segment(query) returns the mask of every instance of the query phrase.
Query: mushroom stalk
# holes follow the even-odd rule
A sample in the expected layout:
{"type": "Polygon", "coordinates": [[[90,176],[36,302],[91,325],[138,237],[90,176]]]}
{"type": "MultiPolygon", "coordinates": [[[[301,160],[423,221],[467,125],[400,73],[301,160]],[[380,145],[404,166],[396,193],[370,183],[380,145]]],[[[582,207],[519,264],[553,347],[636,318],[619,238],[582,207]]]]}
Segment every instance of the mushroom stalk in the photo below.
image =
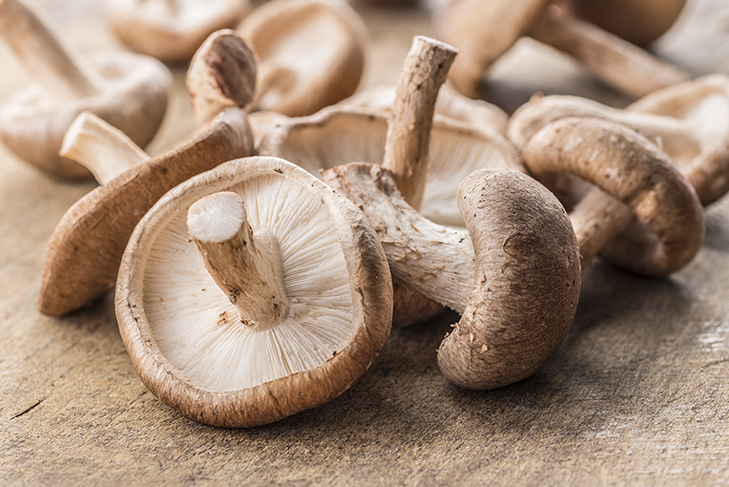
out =
{"type": "Polygon", "coordinates": [[[84,98],[99,94],[101,82],[98,75],[66,48],[45,19],[43,13],[32,8],[19,0],[0,0],[0,34],[16,55],[17,59],[23,62],[28,70],[51,92],[70,99],[84,98]]]}
{"type": "Polygon", "coordinates": [[[687,73],[675,66],[661,60],[640,48],[589,23],[575,17],[555,6],[550,6],[543,11],[529,31],[529,35],[541,42],[551,46],[575,58],[589,70],[626,94],[638,98],[660,89],[687,81],[689,77],[687,73]]]}
{"type": "Polygon", "coordinates": [[[457,50],[442,42],[422,36],[416,36],[404,63],[402,72],[396,90],[396,97],[392,109],[388,127],[383,166],[394,174],[397,185],[405,200],[417,209],[421,206],[427,173],[428,151],[436,100],[441,86],[447,78],[448,72],[457,54],[457,50]]]}
{"type": "Polygon", "coordinates": [[[89,169],[100,184],[105,184],[127,170],[150,159],[148,155],[121,131],[89,112],[84,112],[76,118],[66,133],[59,155],[69,158],[89,169]]]}
{"type": "Polygon", "coordinates": [[[284,287],[280,248],[276,238],[268,229],[262,229],[254,233],[249,225],[244,203],[235,192],[221,192],[202,198],[189,208],[187,222],[189,235],[197,247],[210,274],[240,313],[241,322],[247,326],[269,326],[287,317],[289,306],[284,287]]]}
{"type": "Polygon", "coordinates": [[[626,228],[635,216],[627,206],[615,198],[594,187],[584,196],[569,215],[574,229],[580,253],[581,268],[585,269],[599,252],[605,247],[612,238],[626,228]]]}

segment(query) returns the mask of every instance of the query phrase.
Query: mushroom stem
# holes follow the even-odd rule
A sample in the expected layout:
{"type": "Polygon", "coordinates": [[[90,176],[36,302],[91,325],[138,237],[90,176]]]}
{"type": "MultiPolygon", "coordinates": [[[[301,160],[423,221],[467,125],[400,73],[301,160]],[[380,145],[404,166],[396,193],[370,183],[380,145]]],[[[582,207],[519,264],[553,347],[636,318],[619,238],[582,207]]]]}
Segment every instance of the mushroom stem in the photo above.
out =
{"type": "Polygon", "coordinates": [[[596,188],[592,188],[574,208],[570,215],[570,219],[574,229],[580,253],[581,268],[585,269],[612,238],[626,228],[634,217],[632,212],[624,203],[596,188]]]}
{"type": "Polygon", "coordinates": [[[422,36],[416,36],[404,63],[402,72],[396,90],[396,96],[388,126],[383,166],[393,173],[399,189],[405,200],[417,210],[421,205],[424,191],[428,160],[428,151],[434,111],[439,89],[447,78],[448,72],[457,54],[456,49],[442,42],[422,36]]]}
{"type": "Polygon", "coordinates": [[[83,112],[76,118],[67,131],[59,154],[81,164],[91,172],[99,183],[103,185],[125,171],[151,158],[125,134],[95,115],[89,112],[83,112]]]}
{"type": "Polygon", "coordinates": [[[32,8],[20,0],[0,0],[0,34],[16,55],[17,59],[24,63],[26,67],[45,87],[56,96],[72,99],[83,98],[101,93],[99,76],[66,48],[53,30],[42,12],[32,8]]]}
{"type": "Polygon", "coordinates": [[[211,120],[226,107],[235,107],[244,108],[253,101],[256,89],[257,57],[254,50],[247,40],[232,30],[224,29],[211,34],[198,50],[192,60],[186,76],[186,84],[196,118],[202,124],[211,120]]]}
{"type": "Polygon", "coordinates": [[[687,73],[673,65],[663,61],[632,44],[589,23],[575,17],[557,6],[549,6],[544,10],[530,30],[529,35],[541,42],[549,45],[577,59],[591,71],[629,96],[639,98],[662,88],[687,81],[689,77],[687,73]]]}
{"type": "Polygon", "coordinates": [[[200,199],[189,208],[187,222],[189,235],[196,245],[211,276],[239,311],[242,324],[249,326],[266,326],[276,323],[287,316],[289,305],[284,288],[280,249],[275,236],[265,228],[254,233],[248,222],[245,207],[240,197],[234,192],[220,192],[200,199]]]}
{"type": "Polygon", "coordinates": [[[373,225],[388,258],[394,278],[406,283],[419,292],[459,313],[465,310],[474,281],[475,261],[474,250],[467,232],[439,225],[428,220],[406,203],[393,182],[393,175],[379,166],[357,163],[333,168],[323,173],[324,181],[344,194],[363,210],[373,225]]]}

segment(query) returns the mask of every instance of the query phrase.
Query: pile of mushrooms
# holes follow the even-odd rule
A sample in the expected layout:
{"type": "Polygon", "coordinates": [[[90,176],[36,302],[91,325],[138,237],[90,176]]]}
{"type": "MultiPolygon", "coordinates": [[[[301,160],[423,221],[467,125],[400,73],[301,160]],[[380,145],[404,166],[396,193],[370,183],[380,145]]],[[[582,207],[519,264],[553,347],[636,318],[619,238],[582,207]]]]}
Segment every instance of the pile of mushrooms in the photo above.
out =
{"type": "Polygon", "coordinates": [[[168,69],[155,59],[123,52],[101,52],[87,59],[81,59],[64,46],[43,15],[20,0],[0,0],[0,35],[40,83],[18,92],[0,111],[0,136],[5,144],[22,159],[55,176],[66,178],[91,178],[91,173],[82,166],[58,154],[64,134],[76,116],[85,111],[92,112],[129,136],[137,145],[144,146],[152,139],[160,125],[166,111],[171,79],[168,69]]]}
{"type": "Polygon", "coordinates": [[[250,427],[273,422],[321,404],[341,394],[366,372],[385,346],[392,326],[420,323],[448,308],[462,315],[438,347],[437,363],[445,378],[460,387],[479,390],[506,386],[530,376],[549,359],[568,334],[579,300],[582,272],[597,255],[633,273],[664,277],[686,266],[700,249],[704,234],[704,207],[729,190],[729,76],[715,75],[688,81],[688,74],[640,49],[664,33],[680,13],[686,0],[611,3],[609,10],[594,0],[452,0],[437,14],[436,27],[446,42],[415,36],[396,87],[381,87],[355,93],[364,72],[368,39],[361,17],[343,0],[271,0],[249,14],[248,0],[116,0],[108,2],[115,33],[131,48],[170,62],[191,62],[185,81],[200,130],[162,154],[152,158],[140,148],[152,138],[164,116],[171,77],[159,60],[124,53],[82,61],[62,45],[42,17],[20,0],[0,0],[0,33],[48,90],[32,87],[19,93],[0,111],[0,136],[20,157],[58,177],[95,177],[101,185],[77,202],[61,219],[48,246],[38,306],[41,313],[57,316],[79,309],[116,287],[115,308],[121,336],[140,379],[160,400],[193,421],[224,427],[250,427]],[[449,75],[455,89],[475,98],[487,68],[524,34],[569,53],[616,88],[639,100],[622,110],[573,96],[535,96],[510,117],[496,105],[467,98],[444,84],[449,75]]]}

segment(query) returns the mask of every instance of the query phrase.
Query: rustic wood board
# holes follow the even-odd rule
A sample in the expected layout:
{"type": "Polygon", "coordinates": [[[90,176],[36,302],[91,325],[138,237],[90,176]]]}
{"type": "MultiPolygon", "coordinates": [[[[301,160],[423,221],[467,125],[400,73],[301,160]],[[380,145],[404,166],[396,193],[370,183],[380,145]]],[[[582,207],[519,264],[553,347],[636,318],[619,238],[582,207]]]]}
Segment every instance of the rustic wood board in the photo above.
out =
{"type": "MultiPolygon", "coordinates": [[[[248,430],[221,430],[189,422],[159,402],[136,378],[118,333],[110,295],[94,306],[62,319],[43,317],[35,308],[46,244],[57,222],[68,207],[94,186],[51,180],[0,148],[0,401],[0,485],[207,483],[262,485],[285,482],[300,485],[489,485],[725,485],[729,480],[729,254],[729,202],[720,202],[708,211],[706,243],[693,263],[669,280],[640,279],[598,263],[585,273],[581,301],[572,331],[560,350],[535,376],[516,385],[489,392],[467,392],[449,385],[438,372],[434,353],[454,314],[421,326],[395,330],[382,356],[356,385],[331,403],[272,425],[248,430]]],[[[494,94],[511,109],[535,91],[588,94],[615,105],[626,102],[569,62],[525,40],[494,70],[494,94]]],[[[729,70],[729,6],[723,0],[690,0],[683,19],[656,48],[699,73],[729,70]]],[[[394,81],[413,34],[430,33],[428,8],[392,10],[359,7],[371,28],[373,47],[365,85],[394,81]]],[[[100,1],[43,2],[69,42],[83,51],[116,45],[103,23],[100,1]]],[[[150,151],[156,152],[178,140],[194,126],[181,83],[183,70],[175,69],[177,89],[167,121],[150,151]]],[[[28,81],[17,62],[0,46],[0,101],[28,81]]]]}

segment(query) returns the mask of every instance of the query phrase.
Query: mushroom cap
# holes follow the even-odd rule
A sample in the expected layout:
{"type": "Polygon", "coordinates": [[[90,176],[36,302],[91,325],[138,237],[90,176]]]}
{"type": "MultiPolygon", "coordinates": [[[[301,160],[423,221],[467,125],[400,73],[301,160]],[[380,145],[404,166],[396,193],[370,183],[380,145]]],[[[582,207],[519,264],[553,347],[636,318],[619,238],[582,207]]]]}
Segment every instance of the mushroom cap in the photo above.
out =
{"type": "Polygon", "coordinates": [[[530,177],[514,171],[502,170],[472,172],[459,186],[457,200],[464,217],[475,255],[476,267],[474,286],[457,327],[443,341],[438,352],[438,363],[442,372],[451,382],[468,389],[489,389],[503,386],[531,376],[557,349],[567,335],[576,311],[581,287],[580,261],[574,232],[564,208],[549,190],[530,177]]]}
{"type": "Polygon", "coordinates": [[[664,34],[675,23],[687,0],[567,0],[570,10],[580,17],[628,41],[638,45],[645,45],[654,41],[664,34]]]}
{"type": "MultiPolygon", "coordinates": [[[[315,174],[322,170],[347,162],[360,161],[379,163],[383,160],[388,118],[382,111],[352,107],[332,107],[312,116],[289,120],[278,125],[261,144],[260,153],[282,157],[295,163],[315,174]]],[[[446,225],[463,226],[463,221],[457,206],[455,195],[459,183],[467,175],[476,169],[506,167],[517,170],[523,170],[518,153],[511,143],[495,131],[481,130],[448,121],[435,115],[429,151],[429,166],[421,213],[435,222],[446,225]]]]}
{"type": "Polygon", "coordinates": [[[630,207],[639,220],[614,239],[602,250],[601,255],[620,267],[645,275],[665,276],[679,269],[689,262],[700,248],[704,234],[704,216],[703,209],[694,189],[681,175],[668,157],[647,139],[634,131],[614,122],[584,117],[567,117],[548,124],[533,135],[524,146],[522,157],[530,172],[541,181],[551,174],[570,174],[586,180],[630,207]]]}
{"type": "Polygon", "coordinates": [[[181,182],[232,158],[253,154],[253,142],[244,111],[231,107],[222,112],[205,128],[178,147],[130,169],[84,196],[65,213],[55,230],[49,243],[44,269],[38,306],[41,312],[48,315],[62,315],[89,304],[114,286],[124,248],[136,224],[152,205],[167,191],[181,182]]]}
{"type": "Polygon", "coordinates": [[[122,52],[94,54],[89,60],[104,81],[102,93],[88,98],[57,102],[44,93],[40,85],[34,85],[15,94],[0,111],[0,136],[8,147],[24,160],[58,177],[73,178],[92,178],[91,173],[81,165],[58,154],[67,129],[81,112],[88,111],[96,115],[128,135],[136,144],[143,147],[150,142],[162,122],[167,106],[172,80],[169,70],[161,63],[153,58],[122,52]]]}
{"type": "Polygon", "coordinates": [[[392,287],[386,259],[372,229],[363,214],[343,196],[298,167],[278,158],[255,157],[231,161],[180,184],[161,199],[137,226],[123,258],[117,287],[116,308],[121,335],[140,378],[158,398],[190,419],[217,426],[246,427],[272,422],[321,404],[343,392],[362,375],[382,350],[389,335],[392,310],[392,287]],[[216,285],[186,233],[186,210],[198,199],[219,191],[235,191],[244,200],[252,230],[268,229],[279,242],[285,290],[292,305],[288,316],[269,326],[246,327],[235,321],[236,309],[216,285]]]}
{"type": "Polygon", "coordinates": [[[166,62],[177,63],[188,62],[209,34],[220,29],[234,27],[250,8],[249,0],[175,0],[174,11],[170,7],[170,2],[166,0],[149,1],[129,0],[109,0],[107,4],[108,18],[114,32],[121,41],[134,51],[149,55],[166,62]]]}
{"type": "MultiPolygon", "coordinates": [[[[435,108],[435,113],[452,120],[469,124],[481,129],[494,130],[500,133],[505,134],[509,117],[502,109],[497,106],[482,100],[476,100],[466,97],[447,85],[443,85],[440,89],[435,108]]],[[[390,110],[395,100],[395,86],[388,86],[384,85],[367,89],[339,102],[339,105],[364,107],[382,110],[390,110]]]]}
{"type": "Polygon", "coordinates": [[[525,0],[518,2],[510,0],[454,0],[447,3],[445,9],[436,16],[436,30],[438,38],[456,47],[460,51],[450,71],[450,80],[458,91],[475,98],[479,96],[479,85],[485,71],[519,39],[533,24],[550,0],[525,0]]]}
{"type": "Polygon", "coordinates": [[[366,28],[361,18],[348,4],[339,0],[274,0],[263,5],[250,14],[237,29],[249,39],[259,53],[259,89],[260,97],[254,105],[255,110],[271,110],[290,116],[308,115],[350,96],[358,87],[364,68],[368,37],[366,28]]]}

